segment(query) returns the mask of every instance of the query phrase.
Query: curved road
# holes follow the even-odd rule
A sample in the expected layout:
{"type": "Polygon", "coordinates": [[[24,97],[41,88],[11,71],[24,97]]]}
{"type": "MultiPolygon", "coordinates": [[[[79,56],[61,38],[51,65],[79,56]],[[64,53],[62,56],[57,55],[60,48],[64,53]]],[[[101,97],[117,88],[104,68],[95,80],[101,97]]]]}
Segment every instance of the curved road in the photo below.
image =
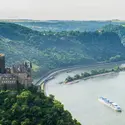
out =
{"type": "Polygon", "coordinates": [[[78,69],[91,68],[92,69],[96,67],[102,66],[103,67],[107,65],[111,65],[115,66],[120,65],[124,63],[125,63],[125,61],[121,61],[117,62],[105,63],[98,63],[91,65],[77,65],[73,66],[63,69],[56,69],[49,72],[44,76],[42,76],[37,82],[33,83],[37,86],[42,85],[40,84],[45,83],[54,78],[54,76],[55,76],[60,73],[68,71],[72,71],[78,69]]]}

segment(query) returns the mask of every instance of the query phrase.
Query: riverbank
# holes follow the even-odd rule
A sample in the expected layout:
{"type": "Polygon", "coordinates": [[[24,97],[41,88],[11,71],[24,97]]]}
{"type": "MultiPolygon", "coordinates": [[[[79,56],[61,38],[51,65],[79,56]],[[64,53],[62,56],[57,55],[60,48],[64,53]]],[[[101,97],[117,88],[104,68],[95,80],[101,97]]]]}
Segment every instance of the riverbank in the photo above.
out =
{"type": "Polygon", "coordinates": [[[75,81],[64,83],[66,82],[61,82],[61,84],[66,84],[70,85],[73,84],[78,83],[83,80],[86,80],[99,77],[109,75],[117,74],[119,72],[110,72],[108,73],[100,74],[92,76],[91,76],[84,78],[83,78],[79,80],[73,80],[75,81]]]}
{"type": "Polygon", "coordinates": [[[104,66],[109,65],[115,65],[124,64],[125,63],[125,59],[124,61],[113,62],[109,63],[103,62],[98,62],[94,64],[84,65],[78,65],[70,66],[66,68],[59,68],[52,70],[48,72],[43,76],[41,78],[40,77],[38,81],[34,82],[35,85],[40,85],[41,82],[43,82],[49,78],[53,76],[53,77],[61,73],[65,72],[69,72],[70,71],[71,72],[78,69],[88,68],[92,68],[101,66],[106,65],[104,66]]]}
{"type": "MultiPolygon", "coordinates": [[[[57,75],[58,75],[64,72],[68,72],[66,73],[70,72],[80,69],[88,69],[88,68],[92,69],[96,67],[102,67],[103,68],[105,66],[114,65],[112,67],[119,65],[120,67],[121,64],[125,64],[125,61],[118,61],[120,62],[105,63],[98,63],[91,65],[83,65],[85,66],[81,65],[73,66],[63,69],[56,69],[49,72],[43,76],[36,82],[34,82],[34,85],[39,86],[40,86],[40,90],[46,95],[45,86],[46,88],[46,83],[51,80],[57,75]],[[50,80],[48,80],[49,78],[50,80]],[[41,86],[42,84],[42,88],[41,86]]],[[[95,77],[97,77],[96,75],[95,77]]]]}
{"type": "Polygon", "coordinates": [[[45,89],[45,83],[41,83],[40,87],[42,92],[43,92],[46,97],[47,95],[45,89]]]}
{"type": "Polygon", "coordinates": [[[64,82],[65,84],[72,83],[73,81],[73,83],[77,81],[75,80],[87,79],[92,78],[96,76],[96,77],[105,75],[109,73],[110,75],[110,73],[114,73],[122,71],[125,71],[125,67],[121,67],[117,66],[117,67],[112,68],[114,69],[105,69],[95,70],[91,70],[91,72],[85,72],[80,74],[76,74],[76,75],[72,77],[70,76],[67,77],[64,82]]]}

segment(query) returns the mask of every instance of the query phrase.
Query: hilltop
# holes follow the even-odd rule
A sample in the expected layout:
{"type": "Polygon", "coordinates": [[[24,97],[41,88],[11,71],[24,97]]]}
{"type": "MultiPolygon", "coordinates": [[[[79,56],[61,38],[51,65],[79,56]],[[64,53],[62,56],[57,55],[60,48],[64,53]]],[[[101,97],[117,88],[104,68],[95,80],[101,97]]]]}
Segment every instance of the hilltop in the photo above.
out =
{"type": "Polygon", "coordinates": [[[14,22],[17,24],[19,24],[26,27],[30,28],[34,30],[43,31],[51,31],[55,32],[68,31],[78,31],[82,32],[87,31],[96,31],[96,30],[101,28],[106,25],[110,24],[117,25],[125,24],[125,21],[119,21],[115,20],[109,21],[111,20],[107,21],[80,21],[68,20],[70,21],[64,20],[50,20],[46,21],[30,20],[18,20],[14,21],[13,19],[13,23],[14,22]]]}
{"type": "Polygon", "coordinates": [[[125,58],[125,49],[123,45],[121,42],[120,38],[116,33],[112,32],[97,32],[99,31],[91,32],[69,31],[56,32],[48,31],[38,32],[40,31],[35,31],[29,28],[12,23],[2,22],[0,24],[0,52],[6,54],[7,61],[7,65],[10,65],[16,61],[26,60],[30,60],[33,64],[34,76],[38,77],[42,75],[48,71],[52,69],[70,66],[82,64],[91,64],[96,62],[105,61],[113,61],[124,60],[125,58]]]}

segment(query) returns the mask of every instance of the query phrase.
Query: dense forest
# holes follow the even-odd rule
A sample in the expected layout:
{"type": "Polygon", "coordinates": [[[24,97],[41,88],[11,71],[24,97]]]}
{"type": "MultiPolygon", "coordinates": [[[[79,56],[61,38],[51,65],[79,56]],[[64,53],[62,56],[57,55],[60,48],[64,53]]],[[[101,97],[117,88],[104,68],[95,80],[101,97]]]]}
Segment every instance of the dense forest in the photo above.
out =
{"type": "Polygon", "coordinates": [[[100,29],[105,32],[113,32],[118,34],[121,39],[121,41],[125,47],[125,25],[115,25],[109,24],[111,25],[107,25],[100,29]]]}
{"type": "Polygon", "coordinates": [[[125,49],[122,43],[120,38],[117,33],[106,31],[85,32],[75,31],[67,31],[57,32],[47,31],[39,32],[16,24],[10,23],[1,22],[0,25],[0,52],[6,54],[6,64],[9,65],[18,61],[24,60],[28,60],[32,61],[33,65],[34,77],[38,77],[50,70],[52,69],[76,65],[89,64],[105,61],[107,62],[123,60],[125,59],[125,49]]]}
{"type": "Polygon", "coordinates": [[[72,119],[72,117],[70,113],[66,110],[64,110],[64,106],[58,101],[54,99],[54,96],[50,95],[51,96],[47,97],[42,93],[36,91],[35,87],[32,87],[27,90],[22,90],[16,91],[12,90],[0,91],[0,125],[81,125],[76,119],[72,119]]]}

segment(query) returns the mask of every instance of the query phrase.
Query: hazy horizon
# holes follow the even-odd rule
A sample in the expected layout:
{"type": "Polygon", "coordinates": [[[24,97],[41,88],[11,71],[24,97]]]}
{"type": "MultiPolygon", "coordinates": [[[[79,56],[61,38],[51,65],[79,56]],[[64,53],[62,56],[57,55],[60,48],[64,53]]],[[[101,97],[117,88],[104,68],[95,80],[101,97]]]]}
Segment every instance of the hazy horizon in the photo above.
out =
{"type": "Polygon", "coordinates": [[[37,19],[23,18],[0,18],[0,20],[4,20],[2,21],[6,20],[4,21],[8,20],[6,21],[12,21],[10,20],[14,21],[18,20],[16,21],[21,20],[19,21],[23,20],[21,21],[25,20],[23,21],[27,20],[28,21],[101,21],[99,22],[103,21],[101,22],[108,21],[125,21],[125,20],[115,19],[106,19],[108,20],[104,19],[106,20],[102,19],[103,20],[99,19],[101,20],[97,19],[99,20],[92,19],[94,20],[90,19],[91,20],[87,19],[84,20],[80,19],[37,19]]]}
{"type": "Polygon", "coordinates": [[[125,8],[124,9],[125,1],[123,0],[109,0],[111,1],[105,0],[61,0],[10,0],[12,1],[4,0],[0,0],[1,4],[0,5],[0,19],[20,19],[39,20],[110,20],[114,19],[125,20],[124,14],[125,8]]]}

